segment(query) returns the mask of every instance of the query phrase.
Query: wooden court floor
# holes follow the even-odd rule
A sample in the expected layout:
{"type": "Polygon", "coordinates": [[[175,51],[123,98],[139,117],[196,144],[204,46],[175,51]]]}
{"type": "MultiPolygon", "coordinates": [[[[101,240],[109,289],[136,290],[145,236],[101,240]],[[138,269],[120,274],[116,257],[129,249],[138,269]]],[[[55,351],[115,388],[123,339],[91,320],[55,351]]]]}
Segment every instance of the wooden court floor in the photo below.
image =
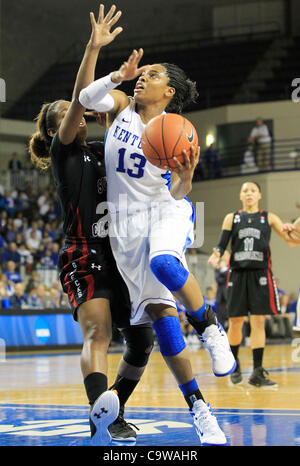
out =
{"type": "MultiPolygon", "coordinates": [[[[88,406],[80,372],[79,352],[69,352],[60,353],[56,352],[8,355],[0,364],[0,445],[89,445],[88,406]]],[[[228,439],[229,445],[300,445],[300,342],[296,341],[286,345],[268,345],[265,350],[264,365],[269,372],[269,377],[278,383],[278,387],[258,388],[248,385],[247,381],[251,371],[251,350],[247,347],[241,347],[239,357],[244,378],[242,383],[235,386],[231,384],[229,377],[217,378],[212,374],[209,353],[202,348],[191,347],[190,354],[193,367],[200,388],[206,401],[210,403],[217,418],[228,439]]],[[[125,418],[138,427],[137,445],[200,445],[184,400],[172,376],[158,351],[154,349],[142,379],[127,404],[125,418]]],[[[113,382],[121,353],[115,350],[109,354],[109,383],[113,382]]]]}

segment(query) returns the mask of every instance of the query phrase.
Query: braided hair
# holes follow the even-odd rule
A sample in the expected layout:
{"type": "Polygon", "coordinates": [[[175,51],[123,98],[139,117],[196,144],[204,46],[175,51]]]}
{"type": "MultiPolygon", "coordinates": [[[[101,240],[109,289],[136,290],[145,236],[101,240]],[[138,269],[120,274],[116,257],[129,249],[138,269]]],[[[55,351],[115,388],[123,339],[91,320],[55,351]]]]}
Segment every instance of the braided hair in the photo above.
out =
{"type": "Polygon", "coordinates": [[[185,72],[178,66],[174,64],[166,63],[160,63],[166,69],[169,80],[168,85],[175,88],[175,93],[172,99],[169,103],[166,109],[167,112],[181,114],[184,108],[190,104],[195,103],[198,97],[198,92],[196,88],[196,82],[191,81],[187,76],[185,72]]]}
{"type": "Polygon", "coordinates": [[[50,155],[50,149],[52,138],[48,133],[49,129],[57,129],[57,105],[59,105],[62,100],[58,100],[51,103],[46,103],[42,106],[40,111],[38,115],[35,119],[37,128],[37,130],[32,136],[29,142],[29,151],[32,163],[38,168],[42,170],[46,170],[50,166],[51,162],[50,155]]]}

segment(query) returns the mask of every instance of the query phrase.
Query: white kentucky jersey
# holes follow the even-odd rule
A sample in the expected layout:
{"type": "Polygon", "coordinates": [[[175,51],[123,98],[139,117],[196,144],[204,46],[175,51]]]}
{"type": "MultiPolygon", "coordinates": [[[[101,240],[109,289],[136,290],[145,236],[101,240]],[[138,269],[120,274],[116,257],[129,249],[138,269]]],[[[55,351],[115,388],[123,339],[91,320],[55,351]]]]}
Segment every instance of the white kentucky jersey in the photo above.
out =
{"type": "Polygon", "coordinates": [[[151,205],[151,202],[175,202],[169,190],[171,175],[169,170],[163,170],[153,165],[148,161],[143,153],[141,146],[141,139],[142,133],[146,125],[142,121],[136,109],[134,100],[130,97],[130,103],[116,118],[107,132],[105,140],[105,162],[108,182],[107,195],[108,202],[113,205],[116,213],[128,209],[129,213],[132,207],[135,212],[138,204],[138,210],[148,209],[151,205]]]}

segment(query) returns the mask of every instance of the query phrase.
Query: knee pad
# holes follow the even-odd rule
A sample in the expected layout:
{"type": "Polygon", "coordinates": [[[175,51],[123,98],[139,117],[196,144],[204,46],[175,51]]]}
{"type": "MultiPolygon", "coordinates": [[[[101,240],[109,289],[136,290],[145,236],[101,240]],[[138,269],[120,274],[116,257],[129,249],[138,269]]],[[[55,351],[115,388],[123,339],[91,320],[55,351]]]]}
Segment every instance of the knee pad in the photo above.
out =
{"type": "Polygon", "coordinates": [[[189,273],[180,263],[177,257],[170,255],[164,254],[153,257],[150,262],[150,266],[151,270],[158,280],[172,292],[177,291],[183,287],[188,277],[189,273]]]}
{"type": "Polygon", "coordinates": [[[160,347],[161,354],[164,356],[174,356],[182,351],[186,346],[181,330],[179,318],[172,316],[169,316],[161,318],[153,323],[153,328],[155,329],[160,347]]]}
{"type": "Polygon", "coordinates": [[[125,351],[123,355],[123,359],[129,364],[136,367],[144,367],[147,363],[151,352],[153,348],[154,341],[153,334],[153,329],[151,324],[140,325],[132,326],[121,329],[121,331],[125,339],[126,345],[125,351]]]}

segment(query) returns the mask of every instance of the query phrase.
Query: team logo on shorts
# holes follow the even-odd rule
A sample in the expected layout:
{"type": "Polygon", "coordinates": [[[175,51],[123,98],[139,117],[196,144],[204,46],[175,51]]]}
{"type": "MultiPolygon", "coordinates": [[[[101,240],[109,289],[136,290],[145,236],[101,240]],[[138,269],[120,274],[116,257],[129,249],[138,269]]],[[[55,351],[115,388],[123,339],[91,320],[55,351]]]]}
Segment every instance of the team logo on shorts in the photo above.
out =
{"type": "Polygon", "coordinates": [[[263,286],[267,285],[267,278],[263,276],[264,277],[260,277],[259,282],[261,286],[263,286]]]}

